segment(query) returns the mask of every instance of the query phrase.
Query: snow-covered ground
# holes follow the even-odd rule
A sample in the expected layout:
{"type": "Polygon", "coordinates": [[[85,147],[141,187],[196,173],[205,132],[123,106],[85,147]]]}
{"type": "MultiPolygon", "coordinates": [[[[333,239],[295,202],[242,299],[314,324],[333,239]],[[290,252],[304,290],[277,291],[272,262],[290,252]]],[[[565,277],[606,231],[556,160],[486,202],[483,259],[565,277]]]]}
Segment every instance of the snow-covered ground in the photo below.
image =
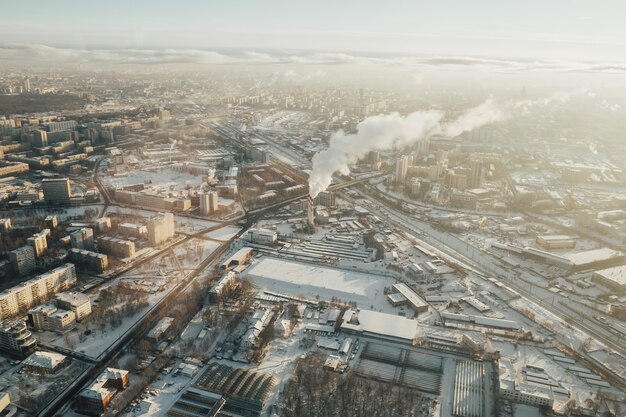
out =
{"type": "Polygon", "coordinates": [[[309,299],[315,299],[318,295],[321,300],[329,301],[334,297],[344,302],[354,301],[360,307],[394,314],[401,310],[394,307],[387,301],[384,291],[385,287],[391,287],[396,281],[384,276],[354,272],[315,265],[281,260],[276,258],[265,257],[246,270],[246,274],[255,286],[278,293],[296,296],[302,295],[309,299]]]}
{"type": "Polygon", "coordinates": [[[237,234],[242,228],[235,226],[226,226],[219,229],[206,233],[204,236],[208,238],[224,242],[227,241],[237,234]]]}

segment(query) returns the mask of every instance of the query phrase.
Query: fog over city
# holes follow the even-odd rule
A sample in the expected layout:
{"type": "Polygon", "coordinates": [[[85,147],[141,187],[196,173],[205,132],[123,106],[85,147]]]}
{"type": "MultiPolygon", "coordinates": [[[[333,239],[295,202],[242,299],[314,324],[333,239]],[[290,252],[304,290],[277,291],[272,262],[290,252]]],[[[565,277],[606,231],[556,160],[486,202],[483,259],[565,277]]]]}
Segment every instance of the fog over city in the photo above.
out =
{"type": "Polygon", "coordinates": [[[569,0],[506,2],[491,0],[294,2],[285,0],[210,2],[27,0],[2,4],[0,31],[0,416],[309,417],[626,417],[626,2],[569,0]]]}

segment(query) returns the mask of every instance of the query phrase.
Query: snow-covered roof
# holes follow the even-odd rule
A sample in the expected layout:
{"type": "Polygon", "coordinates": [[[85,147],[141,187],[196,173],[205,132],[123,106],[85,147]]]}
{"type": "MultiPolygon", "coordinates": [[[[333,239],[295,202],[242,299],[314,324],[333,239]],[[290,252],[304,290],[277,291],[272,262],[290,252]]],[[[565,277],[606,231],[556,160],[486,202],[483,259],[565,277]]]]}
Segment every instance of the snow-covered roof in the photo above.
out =
{"type": "Polygon", "coordinates": [[[35,352],[23,361],[22,365],[24,365],[51,370],[53,370],[63,362],[66,358],[64,355],[56,353],[50,352],[45,352],[39,351],[35,352]]]}
{"type": "Polygon", "coordinates": [[[413,341],[417,332],[417,321],[413,319],[409,319],[405,317],[368,310],[348,310],[344,315],[341,327],[344,330],[368,333],[389,337],[413,341]]]}

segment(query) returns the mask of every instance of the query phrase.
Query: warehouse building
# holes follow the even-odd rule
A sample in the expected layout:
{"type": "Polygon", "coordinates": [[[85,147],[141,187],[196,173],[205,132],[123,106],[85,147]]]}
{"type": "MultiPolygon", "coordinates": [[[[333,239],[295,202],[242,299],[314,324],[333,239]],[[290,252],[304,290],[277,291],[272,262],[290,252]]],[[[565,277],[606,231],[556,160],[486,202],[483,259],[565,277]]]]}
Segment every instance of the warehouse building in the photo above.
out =
{"type": "Polygon", "coordinates": [[[592,278],[593,281],[598,283],[603,286],[608,288],[620,294],[626,293],[626,265],[618,266],[597,271],[594,272],[592,278]]]}

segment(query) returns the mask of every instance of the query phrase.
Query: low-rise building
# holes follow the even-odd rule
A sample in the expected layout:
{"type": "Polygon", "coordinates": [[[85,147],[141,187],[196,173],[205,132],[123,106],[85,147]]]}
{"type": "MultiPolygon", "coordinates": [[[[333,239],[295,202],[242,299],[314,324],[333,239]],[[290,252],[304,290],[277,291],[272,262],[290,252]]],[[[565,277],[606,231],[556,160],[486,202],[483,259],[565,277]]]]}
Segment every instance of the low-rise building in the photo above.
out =
{"type": "Polygon", "coordinates": [[[62,334],[74,328],[76,324],[76,315],[72,311],[60,309],[51,304],[46,304],[33,308],[27,313],[35,331],[53,331],[57,333],[62,334]]]}
{"type": "Polygon", "coordinates": [[[93,416],[99,416],[105,412],[111,400],[118,390],[122,390],[126,388],[129,382],[128,375],[129,371],[111,368],[107,368],[93,383],[79,393],[77,397],[77,407],[79,412],[93,416]]]}
{"type": "Polygon", "coordinates": [[[600,270],[594,272],[592,276],[592,280],[609,289],[617,292],[620,294],[626,293],[626,265],[623,265],[614,267],[600,270]]]}
{"type": "Polygon", "coordinates": [[[126,258],[134,256],[136,252],[136,247],[135,243],[129,240],[125,240],[112,237],[105,236],[98,239],[98,249],[102,252],[114,256],[121,258],[126,258]]]}
{"type": "Polygon", "coordinates": [[[263,229],[250,229],[247,234],[247,240],[253,243],[268,245],[272,245],[276,243],[278,238],[277,232],[273,230],[263,229]]]}
{"type": "Polygon", "coordinates": [[[169,317],[163,317],[150,331],[145,338],[154,344],[158,343],[166,337],[174,320],[173,318],[169,317]]]}
{"type": "Polygon", "coordinates": [[[72,311],[75,315],[78,322],[92,313],[90,297],[82,293],[68,292],[56,293],[55,300],[57,307],[66,310],[72,311]]]}
{"type": "Polygon", "coordinates": [[[39,374],[40,375],[47,375],[55,373],[58,369],[62,367],[67,363],[67,359],[64,355],[52,352],[37,351],[32,354],[22,362],[22,367],[26,372],[39,374]]]}
{"type": "Polygon", "coordinates": [[[106,254],[102,254],[95,252],[79,249],[73,248],[69,250],[69,255],[71,260],[78,265],[83,267],[94,271],[98,273],[104,272],[108,267],[108,257],[106,254]]]}
{"type": "Polygon", "coordinates": [[[232,271],[230,271],[225,274],[222,277],[208,292],[209,298],[209,302],[216,303],[220,298],[224,294],[236,286],[236,274],[232,271]]]}

